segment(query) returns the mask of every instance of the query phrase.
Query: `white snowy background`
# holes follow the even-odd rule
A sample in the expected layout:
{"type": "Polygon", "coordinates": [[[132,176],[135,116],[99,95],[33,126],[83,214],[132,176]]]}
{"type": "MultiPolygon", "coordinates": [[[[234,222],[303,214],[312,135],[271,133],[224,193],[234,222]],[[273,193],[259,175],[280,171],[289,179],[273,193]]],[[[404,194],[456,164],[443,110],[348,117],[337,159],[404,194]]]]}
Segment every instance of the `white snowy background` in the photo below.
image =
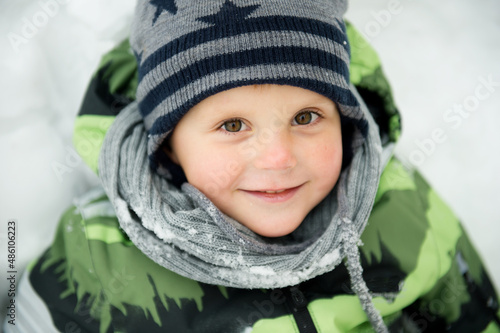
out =
{"type": "MultiPolygon", "coordinates": [[[[415,164],[461,219],[484,260],[496,286],[500,286],[500,175],[500,112],[500,3],[495,0],[440,0],[359,0],[351,2],[347,16],[378,51],[403,118],[403,135],[397,147],[397,154],[411,165],[415,164]],[[464,111],[456,113],[460,106],[464,111]]],[[[135,0],[17,0],[0,2],[0,270],[0,300],[2,310],[7,299],[7,258],[6,223],[11,219],[17,220],[17,250],[16,265],[19,272],[51,242],[58,219],[74,198],[97,183],[97,179],[74,154],[71,141],[73,124],[87,85],[101,55],[127,36],[135,0]]]]}

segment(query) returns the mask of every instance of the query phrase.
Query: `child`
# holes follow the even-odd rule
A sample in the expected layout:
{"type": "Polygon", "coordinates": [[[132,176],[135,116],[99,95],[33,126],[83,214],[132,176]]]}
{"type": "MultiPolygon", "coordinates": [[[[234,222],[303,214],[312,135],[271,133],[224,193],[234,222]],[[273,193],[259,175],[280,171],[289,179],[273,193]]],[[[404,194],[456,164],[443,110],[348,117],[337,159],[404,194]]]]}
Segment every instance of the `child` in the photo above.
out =
{"type": "Polygon", "coordinates": [[[99,175],[106,193],[99,189],[88,194],[64,215],[53,245],[33,266],[20,287],[19,302],[33,307],[18,315],[26,331],[159,332],[342,332],[499,331],[497,297],[476,253],[458,221],[418,174],[409,174],[390,153],[399,133],[399,118],[375,54],[343,19],[346,1],[266,1],[249,3],[228,1],[151,1],[139,1],[130,42],[138,62],[131,61],[126,42],[106,57],[90,87],[75,129],[75,146],[99,175]],[[99,130],[107,135],[102,142],[99,130]]]}

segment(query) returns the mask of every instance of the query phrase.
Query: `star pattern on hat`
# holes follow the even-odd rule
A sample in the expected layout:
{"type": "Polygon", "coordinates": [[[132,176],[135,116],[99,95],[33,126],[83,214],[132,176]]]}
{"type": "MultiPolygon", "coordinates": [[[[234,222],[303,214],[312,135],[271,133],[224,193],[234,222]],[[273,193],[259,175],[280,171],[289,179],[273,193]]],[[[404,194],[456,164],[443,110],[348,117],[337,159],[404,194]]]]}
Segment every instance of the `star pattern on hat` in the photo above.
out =
{"type": "Polygon", "coordinates": [[[167,11],[174,15],[176,14],[178,9],[175,3],[175,0],[150,0],[150,4],[156,7],[156,10],[155,15],[153,19],[153,26],[156,22],[156,21],[163,11],[167,11]]]}
{"type": "Polygon", "coordinates": [[[226,1],[221,8],[218,13],[212,15],[204,16],[197,19],[206,23],[218,25],[227,23],[230,16],[235,22],[243,21],[261,5],[254,5],[239,7],[234,4],[229,0],[226,1]]]}

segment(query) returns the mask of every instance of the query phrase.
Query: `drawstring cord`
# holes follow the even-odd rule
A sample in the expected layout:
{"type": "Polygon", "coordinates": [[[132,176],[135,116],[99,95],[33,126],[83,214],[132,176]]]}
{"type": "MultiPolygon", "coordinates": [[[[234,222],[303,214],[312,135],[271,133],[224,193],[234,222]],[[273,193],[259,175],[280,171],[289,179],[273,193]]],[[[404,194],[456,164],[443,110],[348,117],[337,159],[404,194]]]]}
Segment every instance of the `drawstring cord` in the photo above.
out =
{"type": "Polygon", "coordinates": [[[358,243],[360,240],[360,236],[356,230],[353,221],[347,216],[351,216],[350,211],[351,206],[347,192],[347,176],[340,179],[338,195],[343,232],[343,246],[347,260],[347,268],[351,281],[352,289],[359,298],[361,305],[369,320],[372,326],[377,333],[388,333],[389,331],[382,318],[379,312],[375,307],[372,300],[372,296],[362,276],[363,269],[360,262],[360,253],[358,247],[358,243]]]}
{"type": "Polygon", "coordinates": [[[363,309],[367,315],[372,326],[377,333],[389,333],[388,329],[383,320],[379,312],[375,307],[372,300],[372,296],[362,276],[363,269],[360,263],[360,253],[357,244],[359,237],[349,224],[345,227],[344,242],[347,260],[347,268],[351,279],[352,289],[356,294],[360,300],[363,309]]]}

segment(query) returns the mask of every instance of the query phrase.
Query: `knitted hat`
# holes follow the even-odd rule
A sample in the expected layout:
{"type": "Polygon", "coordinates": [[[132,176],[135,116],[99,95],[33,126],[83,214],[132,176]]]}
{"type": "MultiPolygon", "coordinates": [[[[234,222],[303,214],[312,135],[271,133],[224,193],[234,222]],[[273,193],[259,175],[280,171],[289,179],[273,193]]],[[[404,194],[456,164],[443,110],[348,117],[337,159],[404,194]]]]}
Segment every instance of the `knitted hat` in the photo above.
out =
{"type": "Polygon", "coordinates": [[[349,81],[349,66],[350,56],[345,27],[342,17],[347,7],[345,0],[319,0],[315,1],[281,0],[210,0],[197,1],[181,0],[139,0],[130,41],[139,63],[139,82],[136,96],[146,129],[149,133],[148,152],[152,168],[161,174],[171,177],[165,156],[159,148],[182,117],[195,105],[204,99],[219,92],[244,85],[261,84],[275,84],[295,86],[311,90],[332,99],[338,106],[344,123],[347,118],[363,131],[366,126],[361,119],[358,102],[351,91],[349,81]]]}

